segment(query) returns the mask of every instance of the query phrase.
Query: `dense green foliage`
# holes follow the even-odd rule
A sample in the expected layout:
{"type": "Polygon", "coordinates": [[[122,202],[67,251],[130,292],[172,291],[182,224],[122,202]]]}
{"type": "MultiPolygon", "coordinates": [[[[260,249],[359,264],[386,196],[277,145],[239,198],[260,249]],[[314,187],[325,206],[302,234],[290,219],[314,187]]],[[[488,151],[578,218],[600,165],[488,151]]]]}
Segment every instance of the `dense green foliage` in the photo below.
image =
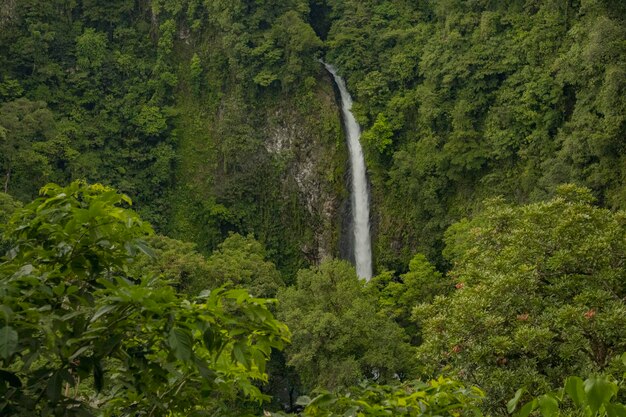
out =
{"type": "Polygon", "coordinates": [[[626,127],[624,22],[626,9],[619,1],[427,1],[414,4],[398,0],[331,0],[270,2],[177,0],[68,4],[20,0],[3,7],[0,40],[7,48],[0,58],[2,171],[11,195],[27,201],[45,181],[83,178],[109,183],[136,198],[140,213],[169,235],[196,243],[200,251],[208,254],[232,231],[254,235],[265,244],[274,263],[289,276],[329,251],[337,251],[337,220],[329,222],[324,204],[344,198],[344,152],[336,149],[340,134],[336,111],[329,103],[329,81],[314,57],[327,50],[326,60],[335,64],[345,76],[356,101],[355,112],[365,128],[364,137],[373,187],[377,223],[376,256],[378,267],[403,270],[417,250],[441,266],[442,233],[453,222],[475,211],[484,197],[502,194],[520,203],[549,197],[557,184],[573,181],[589,187],[602,204],[615,209],[624,207],[622,144],[626,127]],[[314,168],[313,180],[299,176],[314,168]]]}
{"type": "Polygon", "coordinates": [[[623,138],[626,133],[626,45],[626,9],[623,2],[604,0],[560,1],[485,1],[441,0],[420,2],[365,0],[326,0],[332,9],[327,58],[344,73],[357,102],[355,109],[362,124],[368,128],[364,134],[379,221],[376,249],[379,264],[396,269],[404,268],[415,251],[421,251],[437,261],[443,230],[454,221],[473,212],[485,197],[502,194],[516,202],[527,202],[548,197],[561,182],[575,182],[590,187],[601,203],[612,208],[625,208],[623,138]]]}
{"type": "MultiPolygon", "coordinates": [[[[598,416],[618,417],[626,415],[626,405],[618,401],[618,396],[624,385],[624,378],[619,382],[605,376],[590,377],[584,381],[579,377],[573,376],[566,379],[563,388],[537,397],[525,404],[515,413],[515,417],[526,417],[536,410],[540,411],[542,417],[568,416],[572,415],[589,417],[598,416]]],[[[507,406],[510,413],[516,409],[525,390],[521,388],[509,402],[507,406]]],[[[626,366],[626,353],[621,359],[626,366]]]]}
{"type": "Polygon", "coordinates": [[[102,186],[87,186],[76,182],[66,188],[52,185],[42,189],[43,197],[15,212],[7,226],[4,238],[10,242],[10,248],[0,267],[1,324],[0,331],[0,410],[3,415],[95,415],[95,409],[99,409],[98,415],[151,416],[181,413],[192,415],[195,410],[220,409],[220,416],[228,413],[227,401],[242,393],[257,401],[265,398],[253,382],[266,380],[265,367],[272,348],[281,348],[289,336],[287,328],[275,320],[267,309],[268,301],[251,297],[245,290],[215,289],[194,300],[182,298],[165,279],[149,275],[128,275],[129,265],[138,252],[152,254],[142,239],[151,229],[136,214],[122,206],[130,201],[127,197],[102,186]]]}
{"type": "Polygon", "coordinates": [[[306,388],[322,387],[330,389],[352,385],[365,378],[388,383],[398,377],[404,379],[412,374],[414,351],[405,341],[406,335],[396,323],[377,313],[375,299],[367,294],[364,283],[357,278],[354,268],[345,261],[329,261],[312,270],[300,270],[296,284],[278,293],[280,301],[278,315],[293,331],[292,343],[287,351],[288,363],[294,367],[306,388]]]}
{"type": "Polygon", "coordinates": [[[444,368],[452,370],[460,377],[484,388],[492,407],[502,407],[517,387],[502,381],[515,381],[517,385],[524,385],[532,392],[547,391],[566,376],[574,374],[587,375],[608,368],[626,348],[626,230],[625,213],[592,207],[590,191],[567,185],[559,188],[557,197],[551,201],[515,207],[498,200],[487,203],[485,210],[473,219],[455,224],[447,232],[445,253],[455,266],[449,274],[457,283],[453,293],[417,307],[414,313],[422,328],[423,343],[419,348],[420,361],[429,372],[436,372],[444,368]]]}
{"type": "Polygon", "coordinates": [[[110,184],[134,198],[138,211],[160,231],[193,243],[207,255],[231,232],[252,233],[266,245],[280,269],[293,272],[337,247],[337,222],[322,210],[328,199],[336,207],[343,188],[344,150],[340,148],[340,128],[329,83],[318,85],[323,73],[314,56],[322,43],[305,20],[309,9],[307,1],[265,2],[178,0],[156,0],[71,3],[19,0],[3,5],[0,17],[0,44],[6,45],[0,57],[0,162],[3,190],[26,202],[48,181],[64,182],[78,178],[110,184]],[[296,177],[304,163],[314,168],[309,178],[296,177]],[[299,123],[298,130],[285,127],[299,123]]]}
{"type": "MultiPolygon", "coordinates": [[[[441,377],[426,383],[418,382],[406,383],[401,386],[367,385],[352,387],[349,391],[338,394],[326,392],[322,393],[314,398],[301,397],[298,402],[305,407],[301,415],[305,417],[338,417],[342,416],[363,417],[401,416],[406,417],[431,416],[482,415],[478,407],[484,394],[476,387],[465,388],[461,383],[441,377]]],[[[284,415],[280,413],[270,415],[279,417],[284,415]]]]}
{"type": "Polygon", "coordinates": [[[257,400],[266,400],[265,409],[312,415],[433,415],[507,414],[564,415],[623,417],[619,355],[626,351],[626,187],[626,3],[620,0],[143,0],[75,1],[7,0],[0,7],[0,233],[0,414],[80,415],[98,408],[103,415],[254,415],[264,413],[257,400]],[[360,282],[350,264],[334,259],[344,254],[349,208],[347,157],[334,87],[319,58],[337,67],[354,99],[353,110],[362,127],[372,198],[375,276],[370,283],[360,282]],[[290,327],[294,341],[277,353],[290,334],[273,313],[290,327]],[[593,397],[599,386],[618,396],[593,397]],[[35,202],[38,189],[51,181],[71,186],[47,186],[35,202]]]}

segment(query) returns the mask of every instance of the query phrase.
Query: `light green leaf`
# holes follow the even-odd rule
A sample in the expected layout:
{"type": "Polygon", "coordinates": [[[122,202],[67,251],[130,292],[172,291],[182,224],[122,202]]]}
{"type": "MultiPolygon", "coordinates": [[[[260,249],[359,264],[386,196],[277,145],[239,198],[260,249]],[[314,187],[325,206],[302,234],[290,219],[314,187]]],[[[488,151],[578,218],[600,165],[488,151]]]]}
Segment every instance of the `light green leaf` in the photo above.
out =
{"type": "Polygon", "coordinates": [[[27,264],[18,269],[12,276],[11,278],[14,279],[18,279],[25,276],[29,275],[34,271],[34,267],[31,264],[27,264]]]}
{"type": "Polygon", "coordinates": [[[356,407],[352,407],[346,411],[343,415],[343,417],[355,417],[357,416],[358,408],[356,407]]]}
{"type": "Polygon", "coordinates": [[[111,311],[116,308],[116,305],[111,304],[109,305],[105,305],[99,308],[93,316],[90,321],[92,323],[105,314],[111,311]]]}
{"type": "Polygon", "coordinates": [[[587,395],[587,401],[593,414],[599,411],[603,404],[608,404],[612,396],[616,394],[618,389],[617,385],[609,380],[605,377],[595,377],[587,379],[584,383],[585,391],[587,395]]]}
{"type": "Polygon", "coordinates": [[[314,405],[321,408],[327,407],[337,402],[337,397],[329,393],[325,393],[318,396],[311,400],[310,405],[314,405]]]}
{"type": "Polygon", "coordinates": [[[516,392],[514,396],[507,404],[507,410],[509,413],[513,413],[517,406],[521,397],[525,392],[525,388],[521,388],[516,391],[516,392]]]}
{"type": "Polygon", "coordinates": [[[584,388],[584,384],[582,379],[576,376],[572,376],[567,379],[565,383],[565,391],[569,396],[577,407],[582,407],[586,401],[586,397],[584,388]]]}
{"type": "Polygon", "coordinates": [[[528,417],[533,410],[537,407],[537,401],[536,399],[524,405],[516,415],[516,417],[528,417]]]}
{"type": "Polygon", "coordinates": [[[152,248],[144,241],[142,240],[136,240],[134,243],[137,249],[152,259],[156,259],[156,255],[152,248]]]}
{"type": "Polygon", "coordinates": [[[306,396],[299,396],[295,404],[298,405],[303,406],[307,406],[310,402],[311,404],[311,399],[310,397],[305,395],[306,396]]]}
{"type": "Polygon", "coordinates": [[[538,397],[538,402],[541,413],[543,417],[553,417],[558,415],[559,409],[558,402],[552,395],[546,394],[538,397]]]}

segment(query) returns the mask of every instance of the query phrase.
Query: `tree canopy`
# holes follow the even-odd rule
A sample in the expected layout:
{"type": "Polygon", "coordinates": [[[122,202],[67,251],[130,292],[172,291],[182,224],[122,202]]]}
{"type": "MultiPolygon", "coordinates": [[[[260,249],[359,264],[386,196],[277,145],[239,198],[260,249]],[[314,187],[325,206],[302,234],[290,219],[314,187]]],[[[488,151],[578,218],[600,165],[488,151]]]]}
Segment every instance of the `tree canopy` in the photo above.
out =
{"type": "Polygon", "coordinates": [[[522,206],[512,206],[499,199],[489,201],[481,214],[453,225],[446,234],[446,255],[455,266],[448,274],[456,283],[456,291],[415,307],[414,316],[422,329],[423,344],[418,348],[420,361],[427,372],[437,372],[448,367],[458,376],[485,389],[492,407],[504,407],[517,387],[501,381],[513,381],[533,392],[549,391],[568,375],[587,375],[611,368],[626,349],[626,286],[623,278],[626,250],[624,212],[613,212],[593,206],[593,197],[589,191],[569,184],[558,188],[556,197],[550,201],[522,206]]]}

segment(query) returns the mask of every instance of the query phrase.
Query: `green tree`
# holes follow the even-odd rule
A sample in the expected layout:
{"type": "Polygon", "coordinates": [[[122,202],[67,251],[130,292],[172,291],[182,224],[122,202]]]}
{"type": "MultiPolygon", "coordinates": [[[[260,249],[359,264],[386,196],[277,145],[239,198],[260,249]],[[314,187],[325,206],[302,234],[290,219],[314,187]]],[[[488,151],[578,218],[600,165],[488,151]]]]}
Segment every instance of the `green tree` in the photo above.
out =
{"type": "Polygon", "coordinates": [[[170,282],[180,291],[196,297],[204,290],[216,289],[219,285],[209,274],[209,269],[206,258],[196,251],[196,244],[185,242],[159,235],[153,235],[145,238],[155,256],[139,255],[130,266],[135,275],[150,274],[157,275],[170,282]]]}
{"type": "Polygon", "coordinates": [[[108,55],[106,34],[96,32],[93,28],[88,28],[82,35],[77,38],[76,42],[77,64],[86,70],[91,70],[96,71],[100,69],[104,61],[108,55]]]}
{"type": "Polygon", "coordinates": [[[273,263],[267,260],[267,256],[264,247],[250,235],[246,237],[236,234],[231,234],[207,260],[207,273],[205,278],[206,282],[198,281],[193,284],[196,289],[202,289],[211,288],[210,285],[233,285],[247,289],[253,295],[257,297],[275,297],[278,290],[284,286],[280,273],[276,269],[273,263]]]}
{"type": "MultiPolygon", "coordinates": [[[[55,143],[55,126],[54,115],[43,102],[34,102],[24,98],[20,98],[12,102],[4,103],[0,106],[0,164],[2,168],[3,180],[2,184],[4,192],[10,192],[17,197],[30,198],[45,181],[51,177],[58,177],[59,173],[54,171],[54,165],[59,162],[55,157],[55,147],[61,144],[55,143]]],[[[66,161],[74,156],[75,152],[68,146],[60,149],[60,159],[66,161]]]]}
{"type": "Polygon", "coordinates": [[[498,199],[486,203],[485,210],[470,220],[464,220],[452,226],[446,234],[446,255],[455,266],[447,275],[456,282],[456,290],[450,295],[437,297],[432,303],[419,305],[413,313],[422,330],[423,343],[417,351],[427,373],[436,373],[445,368],[453,370],[462,379],[479,385],[487,391],[489,409],[502,411],[507,399],[512,396],[515,385],[526,386],[531,393],[545,392],[569,375],[590,373],[603,370],[616,360],[616,353],[626,351],[626,286],[623,277],[626,272],[625,214],[595,207],[589,190],[565,184],[557,190],[557,197],[551,201],[523,206],[511,206],[498,199]],[[502,381],[516,381],[511,384],[502,381]]]}
{"type": "Polygon", "coordinates": [[[416,254],[410,262],[408,272],[397,277],[391,272],[382,273],[371,280],[370,286],[378,300],[380,312],[393,319],[405,329],[407,333],[412,339],[412,344],[419,344],[419,332],[415,322],[411,318],[413,308],[418,304],[430,302],[437,296],[447,294],[453,285],[449,278],[444,278],[425,257],[421,254],[416,254]]]}
{"type": "Polygon", "coordinates": [[[288,363],[296,369],[306,389],[319,387],[330,389],[349,386],[366,379],[382,382],[408,377],[413,369],[413,350],[408,344],[403,331],[394,321],[376,312],[376,300],[366,290],[365,282],[358,279],[353,267],[345,261],[324,261],[319,267],[299,272],[296,285],[279,291],[278,297],[280,301],[278,315],[293,331],[292,344],[286,352],[288,363]]]}
{"type": "Polygon", "coordinates": [[[383,113],[379,113],[373,126],[363,134],[363,138],[366,142],[371,147],[381,154],[385,153],[388,148],[393,144],[393,131],[386,117],[383,113]]]}
{"type": "Polygon", "coordinates": [[[106,416],[155,416],[223,409],[221,415],[229,414],[224,402],[242,395],[257,400],[265,398],[253,382],[266,380],[265,366],[272,348],[281,348],[289,336],[286,326],[275,320],[267,309],[268,301],[251,297],[246,291],[217,289],[192,300],[183,299],[168,282],[151,275],[129,275],[129,265],[138,253],[153,254],[142,238],[151,233],[151,227],[125,206],[131,199],[109,188],[75,182],[66,188],[49,184],[41,190],[43,196],[14,213],[5,231],[5,238],[12,246],[0,267],[1,316],[0,321],[0,359],[2,364],[0,387],[0,410],[3,415],[93,415],[96,407],[106,416]]]}
{"type": "Polygon", "coordinates": [[[305,22],[297,11],[291,9],[276,19],[271,29],[265,35],[263,42],[252,51],[253,56],[260,58],[262,66],[254,78],[254,82],[265,88],[275,81],[279,81],[284,90],[292,88],[295,82],[315,73],[318,66],[314,59],[316,52],[321,48],[322,43],[309,24],[305,22]]]}

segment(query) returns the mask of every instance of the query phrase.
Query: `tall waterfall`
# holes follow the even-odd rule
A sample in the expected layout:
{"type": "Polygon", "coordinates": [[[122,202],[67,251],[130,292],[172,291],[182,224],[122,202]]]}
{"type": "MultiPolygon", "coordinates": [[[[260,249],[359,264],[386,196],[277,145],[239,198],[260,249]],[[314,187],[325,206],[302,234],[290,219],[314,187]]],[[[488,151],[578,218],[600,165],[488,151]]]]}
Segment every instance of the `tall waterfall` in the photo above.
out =
{"type": "Polygon", "coordinates": [[[354,254],[356,270],[359,277],[369,281],[372,276],[372,260],[369,215],[369,196],[364,156],[360,141],[361,132],[360,127],[351,111],[352,105],[352,99],[347,90],[345,82],[337,73],[335,68],[327,63],[323,63],[328,71],[332,74],[340,92],[342,104],[342,114],[347,135],[352,175],[351,179],[352,227],[354,235],[354,254]]]}

